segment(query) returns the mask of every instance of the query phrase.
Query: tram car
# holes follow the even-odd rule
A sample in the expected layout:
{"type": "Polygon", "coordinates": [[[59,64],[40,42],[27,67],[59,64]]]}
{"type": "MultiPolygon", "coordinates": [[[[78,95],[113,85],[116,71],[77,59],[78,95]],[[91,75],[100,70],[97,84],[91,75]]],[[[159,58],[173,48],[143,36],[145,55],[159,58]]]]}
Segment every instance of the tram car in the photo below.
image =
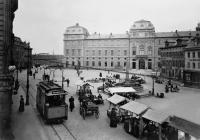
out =
{"type": "Polygon", "coordinates": [[[68,118],[68,104],[65,103],[65,97],[67,94],[67,92],[63,90],[61,86],[51,81],[41,81],[43,82],[39,82],[39,83],[37,86],[36,105],[37,109],[47,124],[47,122],[53,122],[57,121],[57,122],[65,120],[69,119],[68,118]]]}

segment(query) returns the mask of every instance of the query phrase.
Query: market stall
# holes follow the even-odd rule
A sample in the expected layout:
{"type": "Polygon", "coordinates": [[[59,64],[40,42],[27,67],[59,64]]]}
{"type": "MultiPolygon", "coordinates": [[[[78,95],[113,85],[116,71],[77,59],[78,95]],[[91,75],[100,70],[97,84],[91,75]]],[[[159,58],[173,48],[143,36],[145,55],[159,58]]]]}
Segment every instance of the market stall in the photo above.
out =
{"type": "Polygon", "coordinates": [[[146,111],[142,116],[144,124],[143,136],[147,137],[147,140],[163,140],[161,139],[165,137],[165,138],[169,139],[169,135],[170,135],[173,134],[168,132],[173,130],[172,129],[169,125],[168,126],[166,121],[169,119],[169,115],[165,113],[157,111],[150,109],[146,111]]]}
{"type": "Polygon", "coordinates": [[[124,124],[124,128],[127,133],[131,134],[136,137],[138,138],[142,134],[143,130],[143,121],[141,117],[149,108],[147,105],[137,102],[133,101],[131,101],[126,104],[120,107],[121,112],[124,111],[128,111],[130,115],[132,112],[132,117],[130,117],[127,119],[125,119],[124,124]]]}
{"type": "Polygon", "coordinates": [[[129,98],[129,99],[134,98],[135,98],[136,94],[135,95],[136,91],[136,90],[131,87],[111,87],[109,88],[108,89],[109,95],[111,95],[111,96],[115,94],[121,95],[121,96],[129,98]]]}

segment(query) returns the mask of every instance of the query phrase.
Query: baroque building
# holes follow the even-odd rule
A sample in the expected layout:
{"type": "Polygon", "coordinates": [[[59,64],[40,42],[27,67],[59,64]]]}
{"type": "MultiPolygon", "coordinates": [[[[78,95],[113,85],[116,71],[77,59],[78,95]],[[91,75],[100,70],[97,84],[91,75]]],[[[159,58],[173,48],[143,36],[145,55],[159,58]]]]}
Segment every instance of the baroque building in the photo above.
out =
{"type": "Polygon", "coordinates": [[[124,34],[113,34],[111,33],[107,35],[103,35],[99,33],[89,34],[88,30],[78,24],[67,28],[64,34],[64,52],[65,62],[66,66],[74,66],[79,65],[83,67],[90,67],[104,69],[120,69],[125,70],[127,66],[131,69],[145,69],[158,70],[161,68],[160,61],[159,48],[164,47],[166,40],[171,40],[175,41],[179,38],[183,38],[191,36],[188,32],[181,31],[181,32],[175,31],[177,32],[155,32],[155,28],[150,21],[140,20],[133,23],[128,32],[124,34]]]}
{"type": "Polygon", "coordinates": [[[9,72],[8,67],[9,65],[13,65],[12,53],[12,49],[14,41],[13,27],[14,13],[17,10],[18,6],[18,0],[0,0],[0,139],[9,139],[11,135],[10,120],[11,109],[12,85],[12,77],[10,73],[9,72]]]}

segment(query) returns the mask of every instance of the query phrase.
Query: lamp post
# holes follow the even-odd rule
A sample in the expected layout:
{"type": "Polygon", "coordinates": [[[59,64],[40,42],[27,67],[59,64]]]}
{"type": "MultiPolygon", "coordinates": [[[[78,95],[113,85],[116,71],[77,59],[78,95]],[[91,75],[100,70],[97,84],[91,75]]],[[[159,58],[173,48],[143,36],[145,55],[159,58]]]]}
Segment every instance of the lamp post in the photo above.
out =
{"type": "Polygon", "coordinates": [[[27,59],[28,59],[27,62],[27,82],[26,89],[27,87],[26,98],[26,105],[29,105],[29,66],[30,68],[29,63],[29,57],[30,57],[29,53],[30,49],[29,51],[30,48],[28,43],[28,50],[27,54],[28,52],[27,56],[28,54],[27,59]]]}
{"type": "Polygon", "coordinates": [[[62,90],[64,86],[64,80],[63,73],[63,69],[61,69],[62,71],[62,90]]]}
{"type": "Polygon", "coordinates": [[[155,93],[155,81],[154,80],[157,75],[157,70],[156,72],[152,72],[152,95],[156,94],[155,93]]]}

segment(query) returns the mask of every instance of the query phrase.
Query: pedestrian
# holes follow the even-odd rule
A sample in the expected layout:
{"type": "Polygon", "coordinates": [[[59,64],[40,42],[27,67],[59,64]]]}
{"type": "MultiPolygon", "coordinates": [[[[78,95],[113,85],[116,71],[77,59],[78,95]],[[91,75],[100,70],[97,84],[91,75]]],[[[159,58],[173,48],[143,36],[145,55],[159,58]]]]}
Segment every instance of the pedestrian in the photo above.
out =
{"type": "Polygon", "coordinates": [[[33,78],[35,79],[35,71],[33,74],[33,78]]]}
{"type": "Polygon", "coordinates": [[[20,101],[19,112],[24,112],[24,99],[22,95],[20,97],[20,101]]]}
{"type": "Polygon", "coordinates": [[[173,92],[173,84],[171,84],[170,87],[170,91],[173,92]]]}
{"type": "Polygon", "coordinates": [[[70,108],[71,113],[72,112],[75,106],[74,103],[74,97],[72,95],[69,100],[70,106],[69,105],[70,108]]]}
{"type": "Polygon", "coordinates": [[[68,78],[66,79],[67,85],[68,88],[69,86],[70,80],[68,78]]]}
{"type": "Polygon", "coordinates": [[[169,92],[168,85],[166,85],[165,88],[165,93],[168,93],[169,92]]]}

